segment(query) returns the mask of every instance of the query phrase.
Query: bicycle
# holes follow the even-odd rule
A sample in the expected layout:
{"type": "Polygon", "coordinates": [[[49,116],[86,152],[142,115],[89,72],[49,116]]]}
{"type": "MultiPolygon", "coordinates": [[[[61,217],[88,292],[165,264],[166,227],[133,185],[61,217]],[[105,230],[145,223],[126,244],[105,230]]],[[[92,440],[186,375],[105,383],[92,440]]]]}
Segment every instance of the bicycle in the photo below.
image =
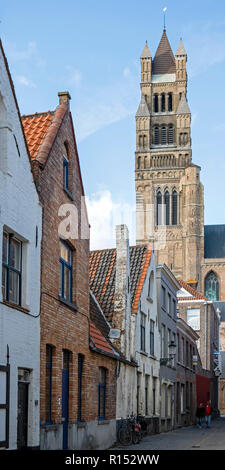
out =
{"type": "Polygon", "coordinates": [[[118,441],[123,445],[137,444],[140,442],[141,438],[141,426],[137,421],[136,417],[132,415],[125,419],[121,418],[121,421],[120,426],[118,432],[118,441]]]}

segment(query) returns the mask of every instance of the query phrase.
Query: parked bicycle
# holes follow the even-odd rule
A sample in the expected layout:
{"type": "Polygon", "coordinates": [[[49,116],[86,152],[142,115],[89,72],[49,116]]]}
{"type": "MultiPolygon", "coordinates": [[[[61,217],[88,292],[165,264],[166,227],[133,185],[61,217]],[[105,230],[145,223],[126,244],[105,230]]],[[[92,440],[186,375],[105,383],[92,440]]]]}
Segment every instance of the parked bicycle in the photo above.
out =
{"type": "Polygon", "coordinates": [[[120,426],[118,432],[118,441],[123,445],[137,444],[140,442],[141,438],[141,427],[140,423],[137,422],[137,419],[133,414],[126,419],[121,418],[121,421],[120,426]]]}

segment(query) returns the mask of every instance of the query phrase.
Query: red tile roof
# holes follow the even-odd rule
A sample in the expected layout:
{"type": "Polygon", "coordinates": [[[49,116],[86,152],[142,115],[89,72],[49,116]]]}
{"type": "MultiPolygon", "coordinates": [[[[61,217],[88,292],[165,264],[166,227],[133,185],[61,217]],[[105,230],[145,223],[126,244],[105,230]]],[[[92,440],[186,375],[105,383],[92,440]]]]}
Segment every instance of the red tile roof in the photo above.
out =
{"type": "Polygon", "coordinates": [[[193,300],[209,300],[200,292],[199,292],[192,287],[186,282],[182,280],[180,280],[178,281],[182,288],[183,288],[192,295],[189,296],[191,297],[178,297],[178,301],[183,300],[183,301],[193,300]]]}
{"type": "Polygon", "coordinates": [[[27,142],[29,149],[31,160],[34,160],[37,156],[39,150],[45,136],[54,116],[54,112],[50,111],[43,113],[37,113],[33,115],[22,116],[22,121],[27,142]]]}
{"type": "Polygon", "coordinates": [[[95,348],[101,351],[109,353],[112,355],[117,356],[114,350],[100,331],[95,325],[93,322],[90,322],[90,338],[92,345],[95,348]]]}
{"type": "MultiPolygon", "coordinates": [[[[114,307],[115,284],[116,270],[116,249],[108,249],[104,250],[98,250],[90,252],[90,267],[89,271],[90,275],[90,286],[106,317],[110,321],[112,318],[114,307]]],[[[130,247],[130,285],[132,310],[136,312],[139,300],[141,292],[146,275],[151,256],[151,245],[147,246],[136,246],[130,247]]]]}

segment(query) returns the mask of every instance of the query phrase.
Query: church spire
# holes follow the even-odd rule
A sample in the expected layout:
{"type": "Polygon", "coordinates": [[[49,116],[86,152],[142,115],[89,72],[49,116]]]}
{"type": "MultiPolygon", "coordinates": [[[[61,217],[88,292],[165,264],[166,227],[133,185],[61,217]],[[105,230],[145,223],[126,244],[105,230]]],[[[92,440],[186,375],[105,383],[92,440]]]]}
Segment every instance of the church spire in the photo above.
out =
{"type": "Polygon", "coordinates": [[[152,70],[153,74],[171,74],[176,72],[176,70],[175,59],[165,30],[164,28],[162,36],[157,49],[153,62],[153,68],[152,70]]]}

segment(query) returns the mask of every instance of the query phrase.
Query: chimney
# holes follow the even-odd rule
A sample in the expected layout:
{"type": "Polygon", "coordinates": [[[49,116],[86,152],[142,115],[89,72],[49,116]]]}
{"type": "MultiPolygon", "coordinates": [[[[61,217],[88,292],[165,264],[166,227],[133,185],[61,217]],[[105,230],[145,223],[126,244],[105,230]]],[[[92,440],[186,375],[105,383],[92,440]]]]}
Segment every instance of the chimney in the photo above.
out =
{"type": "Polygon", "coordinates": [[[65,92],[58,92],[59,101],[59,105],[64,104],[62,103],[69,104],[69,100],[71,99],[70,93],[67,91],[63,91],[65,92]]]}
{"type": "Polygon", "coordinates": [[[116,225],[116,267],[115,290],[114,304],[113,323],[113,327],[120,330],[120,338],[114,342],[126,356],[129,354],[129,339],[130,331],[129,333],[130,317],[130,275],[129,252],[129,232],[126,225],[116,225]]]}

